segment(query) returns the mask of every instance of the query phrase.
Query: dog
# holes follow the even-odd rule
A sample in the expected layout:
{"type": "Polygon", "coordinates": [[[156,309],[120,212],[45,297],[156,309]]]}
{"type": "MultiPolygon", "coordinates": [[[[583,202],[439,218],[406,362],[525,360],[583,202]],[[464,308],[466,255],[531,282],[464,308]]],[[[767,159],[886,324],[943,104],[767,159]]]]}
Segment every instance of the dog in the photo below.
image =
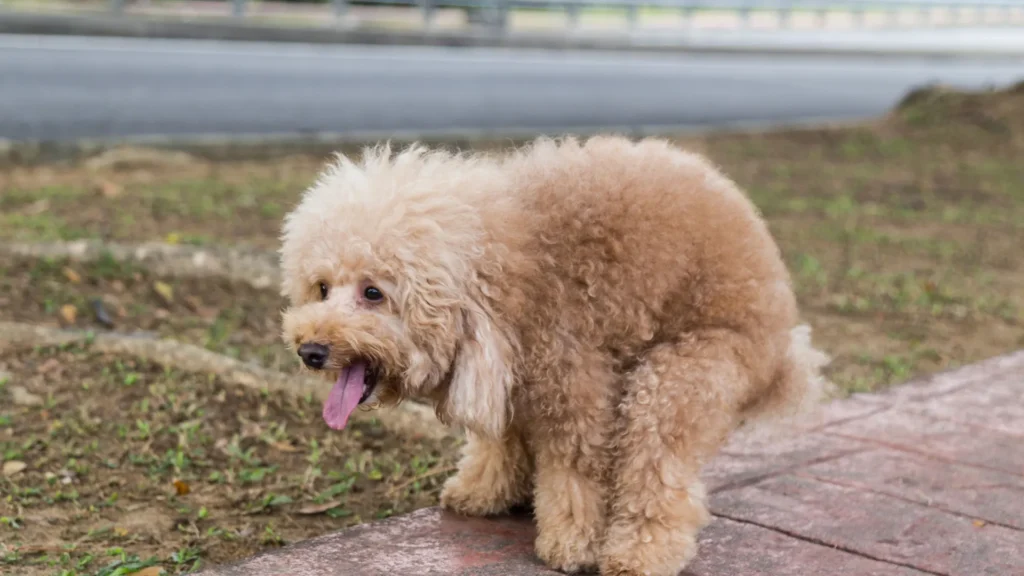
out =
{"type": "Polygon", "coordinates": [[[675,575],[695,556],[698,531],[710,521],[699,470],[738,426],[749,420],[788,413],[822,390],[826,356],[811,346],[809,329],[801,324],[789,274],[767,226],[743,192],[705,158],[658,139],[631,140],[611,135],[588,138],[541,139],[504,153],[455,153],[416,144],[394,152],[388,144],[366,149],[360,161],[339,156],[320,175],[283,222],[281,250],[284,340],[308,367],[335,381],[322,410],[328,426],[341,430],[359,404],[392,405],[407,398],[431,404],[442,421],[465,430],[466,442],[457,473],[446,482],[440,497],[441,507],[467,515],[492,515],[532,502],[537,530],[535,552],[548,567],[567,572],[599,570],[602,575],[675,575]]]}

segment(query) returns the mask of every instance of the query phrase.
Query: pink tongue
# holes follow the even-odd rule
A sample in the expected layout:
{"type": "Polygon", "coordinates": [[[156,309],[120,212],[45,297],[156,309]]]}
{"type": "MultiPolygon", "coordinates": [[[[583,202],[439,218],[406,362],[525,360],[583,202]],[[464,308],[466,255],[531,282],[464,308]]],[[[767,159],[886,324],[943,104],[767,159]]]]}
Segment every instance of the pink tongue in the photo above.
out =
{"type": "Polygon", "coordinates": [[[359,403],[365,387],[364,380],[366,365],[362,362],[357,362],[343,369],[338,379],[331,390],[323,408],[323,417],[328,426],[336,430],[344,429],[351,414],[359,403]]]}

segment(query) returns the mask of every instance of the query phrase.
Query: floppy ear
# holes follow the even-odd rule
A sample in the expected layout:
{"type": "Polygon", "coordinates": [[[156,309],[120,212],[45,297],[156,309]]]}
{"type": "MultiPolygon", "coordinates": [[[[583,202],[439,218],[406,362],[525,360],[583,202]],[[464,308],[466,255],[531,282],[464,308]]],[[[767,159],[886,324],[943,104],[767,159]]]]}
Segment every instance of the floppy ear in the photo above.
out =
{"type": "Polygon", "coordinates": [[[463,332],[452,368],[445,409],[447,420],[464,426],[471,431],[485,437],[500,438],[504,433],[511,413],[510,396],[515,377],[513,372],[514,352],[512,344],[486,311],[474,303],[464,310],[463,332]]]}

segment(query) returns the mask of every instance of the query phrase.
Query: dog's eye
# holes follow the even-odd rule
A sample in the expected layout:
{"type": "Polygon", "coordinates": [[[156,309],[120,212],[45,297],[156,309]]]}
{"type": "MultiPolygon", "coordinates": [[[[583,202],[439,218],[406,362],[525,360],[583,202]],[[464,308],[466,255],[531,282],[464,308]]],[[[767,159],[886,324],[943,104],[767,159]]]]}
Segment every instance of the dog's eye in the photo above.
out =
{"type": "Polygon", "coordinates": [[[381,290],[374,286],[367,286],[364,290],[363,296],[367,300],[372,302],[376,302],[382,300],[384,296],[381,290]]]}
{"type": "Polygon", "coordinates": [[[319,289],[321,300],[326,300],[329,293],[329,289],[325,282],[319,282],[319,289]]]}

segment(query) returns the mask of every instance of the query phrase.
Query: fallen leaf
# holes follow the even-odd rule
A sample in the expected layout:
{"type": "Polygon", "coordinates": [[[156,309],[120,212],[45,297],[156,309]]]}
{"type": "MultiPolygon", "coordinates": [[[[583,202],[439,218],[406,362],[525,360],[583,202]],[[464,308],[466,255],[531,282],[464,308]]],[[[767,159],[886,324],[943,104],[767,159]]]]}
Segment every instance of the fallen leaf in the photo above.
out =
{"type": "Polygon", "coordinates": [[[98,188],[101,194],[106,198],[115,198],[121,195],[123,191],[123,187],[117,183],[107,180],[103,180],[98,183],[98,188]]]}
{"type": "Polygon", "coordinates": [[[184,303],[188,306],[190,310],[205,320],[211,320],[217,317],[219,313],[217,309],[215,308],[204,306],[200,300],[194,296],[188,295],[183,298],[184,303]]]}
{"type": "Polygon", "coordinates": [[[42,397],[30,392],[26,388],[19,386],[14,386],[10,388],[12,400],[15,405],[28,407],[41,406],[44,402],[42,397]]]}
{"type": "Polygon", "coordinates": [[[74,324],[76,320],[77,316],[77,309],[74,305],[68,304],[60,307],[60,315],[62,320],[67,324],[74,324]]]}
{"type": "Polygon", "coordinates": [[[186,295],[183,299],[184,304],[193,312],[197,312],[203,308],[202,302],[196,297],[192,295],[186,295]]]}
{"type": "Polygon", "coordinates": [[[166,235],[165,242],[172,245],[180,243],[180,238],[179,234],[173,232],[166,235]]]}
{"type": "Polygon", "coordinates": [[[27,468],[27,464],[21,461],[12,460],[10,461],[4,462],[2,469],[3,475],[9,477],[18,474],[27,468]]]}
{"type": "Polygon", "coordinates": [[[160,576],[166,572],[161,567],[157,566],[151,566],[138,571],[132,573],[132,576],[160,576]]]}
{"type": "Polygon", "coordinates": [[[123,537],[127,536],[129,532],[126,528],[120,527],[115,527],[113,531],[115,535],[120,536],[118,537],[123,537]]]}
{"type": "Polygon", "coordinates": [[[982,520],[974,520],[972,523],[974,526],[980,528],[985,526],[986,522],[982,520]]]}
{"type": "Polygon", "coordinates": [[[190,493],[190,488],[189,484],[183,481],[179,480],[174,480],[173,484],[176,490],[177,495],[186,495],[190,493]]]}
{"type": "Polygon", "coordinates": [[[173,303],[174,299],[173,288],[169,285],[160,281],[156,281],[153,285],[154,291],[168,304],[173,303]]]}
{"type": "Polygon", "coordinates": [[[276,441],[270,443],[271,446],[280,451],[285,452],[298,452],[300,449],[289,444],[285,442],[276,441]]]}
{"type": "Polygon", "coordinates": [[[298,511],[299,514],[310,515],[320,514],[337,507],[342,504],[342,500],[334,500],[320,504],[313,504],[302,507],[298,511]]]}
{"type": "Polygon", "coordinates": [[[76,271],[69,267],[64,267],[62,271],[64,275],[71,283],[76,284],[81,283],[81,277],[76,271]]]}

